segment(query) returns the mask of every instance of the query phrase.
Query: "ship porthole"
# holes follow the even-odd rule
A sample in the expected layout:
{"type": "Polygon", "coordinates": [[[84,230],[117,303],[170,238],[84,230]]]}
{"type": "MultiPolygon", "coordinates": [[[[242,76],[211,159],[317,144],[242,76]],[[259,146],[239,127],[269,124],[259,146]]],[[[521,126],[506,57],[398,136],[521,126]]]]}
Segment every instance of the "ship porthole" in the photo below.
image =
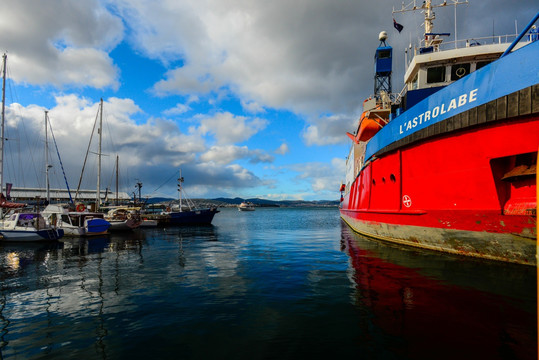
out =
{"type": "Polygon", "coordinates": [[[396,182],[396,178],[394,174],[392,174],[390,175],[390,179],[392,182],[396,182]]]}
{"type": "Polygon", "coordinates": [[[382,177],[382,182],[385,183],[386,182],[385,177],[382,177]]]}
{"type": "Polygon", "coordinates": [[[373,185],[376,185],[375,179],[373,179],[373,185]]]}

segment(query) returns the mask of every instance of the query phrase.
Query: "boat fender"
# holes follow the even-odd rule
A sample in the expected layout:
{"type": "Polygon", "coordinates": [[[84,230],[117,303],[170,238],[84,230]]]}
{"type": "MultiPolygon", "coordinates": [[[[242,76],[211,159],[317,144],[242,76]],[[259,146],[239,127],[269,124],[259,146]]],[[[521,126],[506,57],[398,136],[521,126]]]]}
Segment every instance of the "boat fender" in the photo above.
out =
{"type": "Polygon", "coordinates": [[[76,207],[76,211],[78,212],[82,212],[86,209],[85,208],[84,204],[78,204],[76,207]]]}

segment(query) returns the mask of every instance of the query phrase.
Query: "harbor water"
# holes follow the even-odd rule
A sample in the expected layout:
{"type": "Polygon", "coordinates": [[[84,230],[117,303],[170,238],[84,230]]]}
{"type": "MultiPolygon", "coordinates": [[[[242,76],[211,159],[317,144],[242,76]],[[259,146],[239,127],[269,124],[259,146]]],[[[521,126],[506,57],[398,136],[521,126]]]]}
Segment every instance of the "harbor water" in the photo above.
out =
{"type": "Polygon", "coordinates": [[[341,222],[337,208],[258,208],[252,213],[223,208],[215,217],[212,226],[142,229],[129,233],[86,239],[63,239],[59,243],[27,244],[0,243],[0,359],[296,359],[300,358],[423,359],[537,359],[536,268],[499,263],[401,247],[360,237],[341,222]]]}

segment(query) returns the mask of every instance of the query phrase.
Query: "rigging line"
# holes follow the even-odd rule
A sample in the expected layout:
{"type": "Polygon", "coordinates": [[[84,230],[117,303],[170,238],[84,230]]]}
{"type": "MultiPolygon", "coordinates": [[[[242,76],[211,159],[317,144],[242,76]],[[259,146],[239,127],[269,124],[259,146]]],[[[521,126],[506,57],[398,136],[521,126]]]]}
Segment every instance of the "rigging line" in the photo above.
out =
{"type": "Polygon", "coordinates": [[[99,111],[103,111],[102,110],[98,110],[94,123],[89,142],[83,165],[76,192],[75,197],[75,201],[77,200],[82,180],[87,160],[92,140],[97,122],[99,113],[99,111]]]}
{"type": "Polygon", "coordinates": [[[153,193],[154,193],[170,181],[173,177],[177,176],[177,171],[173,171],[175,172],[163,183],[152,192],[153,193]]]}
{"type": "MultiPolygon", "coordinates": [[[[19,174],[18,178],[23,180],[22,181],[23,186],[26,186],[26,180],[24,176],[25,172],[22,167],[21,144],[19,138],[18,147],[19,160],[18,162],[19,174]]],[[[12,112],[17,112],[18,117],[21,119],[19,123],[22,127],[25,138],[28,145],[32,144],[28,137],[28,133],[24,119],[24,117],[20,111],[20,107],[18,107],[12,112]]],[[[39,181],[40,178],[37,171],[36,162],[34,156],[34,152],[30,150],[30,155],[31,163],[33,167],[34,174],[38,184],[40,184],[39,181]]],[[[16,93],[10,81],[7,84],[12,102],[13,103],[18,99],[12,94],[16,93]]],[[[7,77],[11,79],[11,72],[9,66],[5,69],[8,73],[7,77]]],[[[14,164],[13,153],[9,152],[11,158],[12,164],[14,164]]],[[[5,140],[10,138],[7,136],[5,136],[5,140]]],[[[13,170],[13,174],[15,174],[15,170],[13,170]]],[[[7,127],[8,132],[10,127],[7,127]]]]}
{"type": "MultiPolygon", "coordinates": [[[[19,161],[18,166],[16,166],[14,158],[14,152],[20,154],[20,138],[17,142],[17,147],[16,151],[6,151],[6,149],[11,144],[6,141],[9,139],[8,133],[10,127],[5,124],[4,139],[4,160],[4,169],[9,168],[11,169],[8,171],[14,179],[20,179],[21,170],[21,156],[18,157],[19,161]],[[17,173],[16,169],[20,169],[17,173]]],[[[10,87],[9,92],[11,96],[11,103],[13,103],[13,95],[10,87]]],[[[6,80],[6,87],[10,86],[10,82],[6,80]]],[[[6,78],[9,79],[12,77],[10,75],[6,75],[6,78]]],[[[6,176],[4,174],[4,180],[7,184],[6,176]]],[[[7,63],[6,65],[5,71],[8,72],[7,63]]],[[[14,181],[10,180],[12,182],[14,181]]]]}
{"type": "MultiPolygon", "coordinates": [[[[114,163],[112,171],[110,174],[110,176],[107,188],[112,192],[112,184],[116,173],[118,172],[119,175],[119,170],[116,169],[116,163],[114,163]]],[[[115,155],[118,156],[118,154],[115,155]]]]}
{"type": "MultiPolygon", "coordinates": [[[[105,110],[101,110],[104,111],[104,125],[107,129],[108,133],[107,139],[110,141],[110,145],[113,152],[115,152],[119,157],[119,150],[117,146],[114,142],[113,136],[112,135],[113,133],[111,129],[111,125],[108,119],[108,114],[105,110]]],[[[118,164],[118,178],[120,179],[118,187],[121,188],[126,189],[130,187],[128,183],[129,173],[124,176],[121,173],[121,169],[118,164]]],[[[112,186],[113,180],[115,176],[115,172],[113,170],[109,183],[109,188],[112,192],[112,186]]],[[[114,165],[113,168],[116,169],[116,165],[114,165]]]]}
{"type": "Polygon", "coordinates": [[[66,185],[70,201],[71,205],[72,204],[74,203],[72,198],[71,193],[68,182],[66,176],[65,171],[60,155],[56,140],[53,132],[52,125],[50,122],[50,117],[49,120],[49,126],[51,134],[56,150],[63,175],[66,185]]]}
{"type": "MultiPolygon", "coordinates": [[[[108,114],[102,107],[101,111],[103,111],[103,120],[104,124],[107,128],[108,135],[107,138],[110,143],[110,146],[112,150],[113,153],[114,151],[118,157],[118,152],[116,148],[116,146],[113,140],[112,133],[109,122],[108,121],[108,114]]],[[[107,187],[112,193],[112,185],[116,172],[116,163],[113,167],[113,171],[111,172],[109,182],[107,187]]],[[[120,169],[117,169],[118,174],[120,173],[120,169]]]]}
{"type": "Polygon", "coordinates": [[[111,130],[110,125],[108,121],[108,114],[105,114],[105,116],[103,116],[105,125],[107,127],[108,133],[108,137],[111,144],[112,151],[117,153],[118,152],[114,143],[112,135],[113,134],[111,130]]]}

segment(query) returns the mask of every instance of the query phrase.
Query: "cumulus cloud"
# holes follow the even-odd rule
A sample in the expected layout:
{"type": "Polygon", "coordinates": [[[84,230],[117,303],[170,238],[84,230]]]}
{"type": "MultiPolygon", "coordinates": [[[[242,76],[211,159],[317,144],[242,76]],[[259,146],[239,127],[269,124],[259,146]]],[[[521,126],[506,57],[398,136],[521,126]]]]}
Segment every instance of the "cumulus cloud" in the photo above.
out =
{"type": "MultiPolygon", "coordinates": [[[[247,2],[239,0],[222,1],[218,0],[198,1],[166,2],[156,7],[153,1],[135,0],[120,3],[117,7],[122,15],[132,26],[134,38],[133,43],[149,56],[168,61],[182,59],[182,65],[167,72],[164,78],[155,85],[155,92],[162,94],[206,94],[218,91],[224,87],[242,99],[248,99],[260,105],[302,112],[348,110],[356,108],[362,67],[370,70],[371,66],[362,62],[359,50],[368,37],[358,19],[361,9],[355,1],[341,1],[337,7],[332,1],[295,1],[247,2]]],[[[377,41],[375,26],[367,32],[372,33],[372,44],[377,41]]],[[[365,71],[365,76],[370,78],[371,72],[365,71]]]]}
{"type": "Polygon", "coordinates": [[[247,158],[250,163],[271,163],[275,159],[270,155],[258,149],[251,150],[246,146],[240,146],[228,145],[226,146],[213,146],[206,152],[200,156],[200,160],[207,162],[214,162],[222,164],[229,164],[237,160],[247,158]]]}
{"type": "Polygon", "coordinates": [[[307,145],[328,145],[342,143],[347,139],[344,135],[345,131],[354,132],[354,126],[357,126],[357,118],[344,115],[332,115],[330,116],[326,116],[310,119],[309,124],[304,130],[302,134],[304,141],[307,145]]]}
{"type": "Polygon", "coordinates": [[[289,152],[289,148],[287,144],[285,143],[283,143],[274,151],[276,154],[283,155],[287,154],[289,152]]]}
{"type": "Polygon", "coordinates": [[[265,109],[258,103],[254,101],[242,100],[241,101],[242,108],[247,112],[252,114],[265,112],[265,109]]]}
{"type": "Polygon", "coordinates": [[[242,116],[236,116],[228,112],[222,112],[210,117],[203,117],[200,121],[200,125],[197,129],[198,132],[204,135],[209,134],[213,135],[218,144],[230,144],[245,141],[258,132],[264,129],[267,125],[269,121],[258,118],[250,118],[242,116]]]}
{"type": "MultiPolygon", "coordinates": [[[[110,98],[105,100],[103,105],[102,160],[103,187],[112,187],[116,155],[120,161],[120,169],[128,169],[128,173],[122,172],[130,178],[122,180],[134,182],[135,178],[144,177],[148,191],[168,177],[172,167],[189,169],[191,186],[199,196],[206,193],[203,187],[210,185],[213,191],[255,186],[261,183],[260,179],[250,171],[237,164],[231,164],[232,160],[245,158],[252,162],[271,162],[274,158],[260,150],[249,150],[245,147],[213,148],[208,151],[205,138],[199,133],[184,132],[175,122],[163,119],[151,119],[140,125],[131,118],[142,110],[130,99],[110,98]]],[[[88,162],[83,182],[83,188],[94,188],[96,183],[97,129],[90,141],[98,116],[99,104],[74,95],[56,97],[56,106],[48,110],[48,115],[71,189],[77,185],[86,151],[89,147],[88,162]]],[[[12,104],[6,109],[7,127],[6,136],[11,140],[6,147],[9,171],[6,180],[21,186],[44,186],[44,174],[35,168],[44,168],[44,108],[33,105],[25,107],[18,104],[12,104]],[[18,156],[24,157],[26,161],[16,161],[18,156]],[[31,161],[27,160],[34,154],[39,154],[31,161]]],[[[52,173],[56,175],[51,182],[53,187],[65,187],[55,151],[51,145],[49,158],[54,167],[52,173]]],[[[173,189],[176,185],[172,180],[168,187],[173,189]]]]}
{"type": "Polygon", "coordinates": [[[84,1],[74,1],[52,0],[46,2],[46,6],[37,6],[36,2],[27,0],[5,0],[2,4],[2,11],[0,15],[0,42],[15,64],[11,76],[14,81],[42,85],[54,84],[56,86],[71,85],[79,87],[88,87],[103,88],[107,87],[118,88],[119,71],[108,54],[123,38],[123,27],[122,20],[109,12],[96,0],[84,1]]]}
{"type": "Polygon", "coordinates": [[[290,168],[298,173],[297,180],[308,180],[313,191],[321,193],[326,192],[331,194],[337,191],[345,172],[345,159],[333,158],[330,164],[326,163],[321,163],[315,162],[295,165],[290,168]]]}
{"type": "Polygon", "coordinates": [[[167,116],[171,116],[180,115],[192,109],[187,105],[178,103],[175,107],[163,111],[163,114],[167,116]]]}

